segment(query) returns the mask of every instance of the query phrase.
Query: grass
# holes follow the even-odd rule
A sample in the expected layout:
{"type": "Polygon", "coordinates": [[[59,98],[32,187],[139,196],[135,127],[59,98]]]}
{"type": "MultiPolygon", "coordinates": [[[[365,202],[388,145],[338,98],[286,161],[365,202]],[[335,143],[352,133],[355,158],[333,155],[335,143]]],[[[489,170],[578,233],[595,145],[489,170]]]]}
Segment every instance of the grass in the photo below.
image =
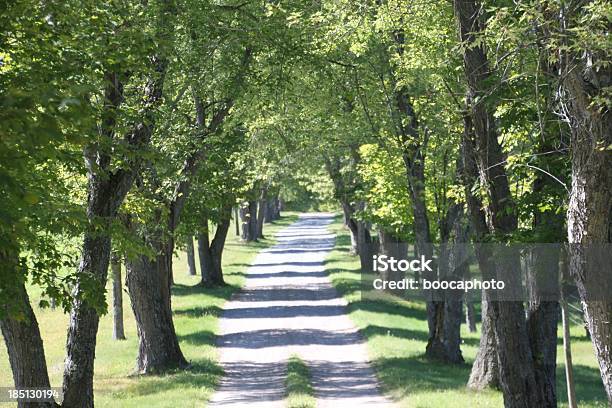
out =
{"type": "MultiPolygon", "coordinates": [[[[478,347],[479,333],[469,333],[463,324],[461,334],[463,339],[462,350],[466,363],[461,365],[450,365],[432,362],[423,357],[428,335],[425,307],[423,303],[387,297],[375,300],[362,297],[360,291],[361,282],[358,257],[349,255],[350,239],[339,218],[329,228],[337,234],[336,246],[326,261],[326,266],[334,285],[347,300],[350,317],[360,330],[367,341],[369,354],[384,392],[398,402],[400,407],[435,407],[442,406],[465,407],[500,407],[504,405],[501,392],[493,390],[474,392],[467,389],[466,385],[478,347]]],[[[607,402],[594,352],[590,341],[584,337],[584,328],[575,325],[571,330],[576,390],[579,407],[608,407],[607,402]]],[[[562,347],[559,339],[557,374],[559,406],[567,406],[567,400],[562,347]]]]}
{"type": "MultiPolygon", "coordinates": [[[[217,330],[218,317],[226,300],[243,285],[245,270],[260,250],[274,243],[273,239],[268,238],[247,245],[238,241],[231,227],[223,258],[224,272],[228,287],[205,289],[198,286],[199,276],[188,276],[186,258],[183,253],[175,260],[174,269],[175,285],[172,298],[175,324],[182,351],[194,368],[187,371],[178,371],[159,376],[134,377],[129,375],[134,371],[137,352],[137,332],[127,293],[124,297],[124,321],[127,341],[112,341],[112,314],[107,314],[101,318],[97,341],[94,381],[95,402],[97,407],[201,407],[205,405],[222,373],[214,343],[217,330]]],[[[59,310],[39,309],[34,309],[41,329],[52,386],[61,388],[68,317],[59,310]]],[[[11,371],[4,343],[0,343],[0,386],[13,386],[11,371]]],[[[264,232],[268,237],[298,219],[296,213],[284,213],[284,217],[272,224],[267,224],[264,232]]],[[[36,290],[32,290],[32,304],[37,305],[36,290]]],[[[111,290],[110,281],[107,290],[111,290]]]]}
{"type": "Polygon", "coordinates": [[[314,408],[316,405],[316,400],[314,396],[314,391],[310,382],[310,378],[311,378],[308,366],[297,356],[293,356],[288,360],[286,385],[287,389],[287,408],[314,408]]]}

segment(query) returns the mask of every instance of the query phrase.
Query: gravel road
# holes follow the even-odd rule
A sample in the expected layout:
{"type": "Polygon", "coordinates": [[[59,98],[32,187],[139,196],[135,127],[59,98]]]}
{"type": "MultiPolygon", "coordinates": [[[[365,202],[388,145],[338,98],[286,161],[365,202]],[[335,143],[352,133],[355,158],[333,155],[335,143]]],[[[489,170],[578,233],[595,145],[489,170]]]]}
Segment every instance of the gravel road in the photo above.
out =
{"type": "Polygon", "coordinates": [[[226,304],[220,322],[220,333],[218,340],[221,364],[226,373],[210,402],[211,407],[284,407],[287,359],[294,354],[300,356],[309,366],[318,407],[391,407],[391,402],[381,395],[376,377],[368,361],[365,343],[346,313],[346,303],[333,288],[325,271],[324,260],[334,245],[334,236],[327,229],[333,218],[329,213],[308,213],[300,216],[299,220],[277,234],[278,244],[260,252],[248,270],[244,288],[226,304]]]}

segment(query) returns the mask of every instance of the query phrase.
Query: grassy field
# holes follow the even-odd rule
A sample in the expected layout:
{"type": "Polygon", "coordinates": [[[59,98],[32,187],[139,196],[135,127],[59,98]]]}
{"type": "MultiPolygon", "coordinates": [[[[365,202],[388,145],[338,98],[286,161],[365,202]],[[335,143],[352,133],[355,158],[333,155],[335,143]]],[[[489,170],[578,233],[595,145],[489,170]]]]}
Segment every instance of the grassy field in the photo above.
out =
{"type": "MultiPolygon", "coordinates": [[[[470,333],[462,325],[462,350],[466,363],[458,366],[447,365],[430,362],[423,356],[428,336],[425,307],[422,303],[399,300],[363,300],[360,293],[359,259],[349,255],[350,239],[339,218],[329,227],[338,234],[335,248],[326,261],[326,265],[334,285],[348,301],[350,316],[367,340],[370,356],[385,393],[396,399],[401,407],[499,407],[503,406],[502,394],[498,391],[472,392],[465,387],[479,343],[479,333],[470,333]]],[[[607,407],[606,397],[590,340],[584,338],[584,328],[572,327],[572,346],[577,396],[580,407],[607,407]]],[[[567,402],[561,337],[559,339],[557,381],[560,406],[567,406],[567,402]]]]}
{"type": "MultiPolygon", "coordinates": [[[[124,309],[126,341],[112,341],[112,316],[108,314],[101,318],[96,353],[94,384],[96,407],[203,407],[223,372],[217,364],[217,356],[214,343],[218,317],[224,303],[243,283],[245,270],[259,250],[272,244],[273,240],[268,238],[257,243],[245,244],[238,241],[231,227],[223,260],[225,276],[229,286],[217,289],[204,289],[196,286],[200,277],[188,276],[185,256],[175,259],[174,272],[176,284],[173,290],[173,300],[174,320],[183,353],[193,366],[191,370],[172,373],[161,376],[134,377],[129,375],[134,370],[137,351],[137,337],[135,323],[127,295],[124,296],[124,309]]],[[[34,308],[41,328],[52,385],[61,387],[66,336],[67,318],[61,311],[43,310],[34,308]]],[[[0,386],[13,386],[12,377],[4,343],[0,343],[0,386]]],[[[264,232],[268,237],[297,219],[297,215],[284,213],[284,217],[272,225],[267,225],[264,232]]],[[[32,300],[35,305],[38,300],[34,295],[32,300]]]]}
{"type": "Polygon", "coordinates": [[[308,367],[298,356],[293,356],[288,360],[286,385],[287,391],[287,408],[314,408],[316,405],[313,388],[310,382],[310,372],[308,367]]]}

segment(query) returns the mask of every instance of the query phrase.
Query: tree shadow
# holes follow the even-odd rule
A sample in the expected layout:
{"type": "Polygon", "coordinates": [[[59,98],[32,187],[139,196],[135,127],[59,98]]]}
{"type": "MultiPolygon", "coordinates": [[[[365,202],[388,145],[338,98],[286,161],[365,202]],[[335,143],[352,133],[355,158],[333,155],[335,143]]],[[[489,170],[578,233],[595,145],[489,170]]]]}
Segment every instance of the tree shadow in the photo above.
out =
{"type": "Polygon", "coordinates": [[[329,316],[327,317],[344,315],[345,311],[345,306],[341,305],[298,305],[294,306],[284,305],[282,306],[248,307],[235,308],[227,309],[223,315],[223,319],[246,319],[261,318],[265,319],[280,318],[318,317],[329,316]]]}
{"type": "Polygon", "coordinates": [[[376,313],[395,315],[418,320],[425,321],[427,320],[427,312],[423,309],[412,307],[410,305],[398,302],[392,302],[381,300],[375,301],[360,301],[349,304],[349,310],[359,310],[376,313]]]}
{"type": "MultiPolygon", "coordinates": [[[[194,285],[174,284],[172,288],[172,296],[187,296],[201,294],[209,296],[221,298],[225,299],[229,299],[231,295],[240,289],[237,285],[225,284],[227,285],[210,288],[207,288],[198,284],[194,285]]],[[[228,273],[228,275],[232,273],[228,273]]]]}
{"type": "Polygon", "coordinates": [[[177,309],[173,310],[173,315],[178,316],[185,316],[193,318],[198,318],[208,316],[212,316],[217,317],[221,315],[222,311],[221,307],[215,306],[207,306],[205,307],[196,307],[185,309],[177,309]]]}
{"type": "Polygon", "coordinates": [[[399,394],[404,395],[435,391],[439,392],[444,390],[465,388],[471,370],[471,366],[467,364],[458,364],[454,365],[438,363],[429,359],[423,355],[406,358],[383,358],[373,361],[379,377],[387,390],[392,390],[395,395],[399,394]]]}
{"type": "MultiPolygon", "coordinates": [[[[333,279],[333,285],[342,297],[344,296],[352,294],[356,292],[361,292],[361,281],[354,279],[333,279]]],[[[329,270],[328,273],[332,274],[334,270],[329,270]]]]}
{"type": "Polygon", "coordinates": [[[149,396],[166,392],[177,388],[208,389],[215,387],[223,373],[223,369],[213,361],[208,359],[193,361],[191,367],[187,370],[178,370],[169,372],[159,376],[145,376],[140,378],[132,384],[123,392],[115,397],[121,399],[129,399],[135,396],[149,396]]]}
{"type": "Polygon", "coordinates": [[[217,337],[217,345],[220,347],[250,349],[263,349],[276,347],[324,345],[329,346],[342,346],[362,343],[363,339],[361,335],[358,331],[352,332],[336,332],[324,330],[312,329],[263,329],[224,334],[217,337]]]}
{"type": "MultiPolygon", "coordinates": [[[[428,339],[428,333],[424,330],[415,330],[400,328],[389,327],[373,325],[369,325],[359,331],[367,338],[378,336],[388,336],[411,340],[415,340],[427,343],[428,339]]],[[[471,338],[462,338],[462,345],[466,345],[476,347],[479,345],[479,339],[471,338]]]]}
{"type": "Polygon", "coordinates": [[[198,346],[207,345],[211,346],[215,345],[216,338],[216,334],[210,331],[204,330],[198,331],[193,333],[177,335],[180,343],[184,342],[189,344],[198,346]]]}
{"type": "MultiPolygon", "coordinates": [[[[600,403],[602,407],[606,406],[607,400],[600,372],[597,368],[574,364],[573,366],[574,372],[574,382],[578,401],[580,406],[588,403],[593,405],[600,403]]],[[[559,365],[557,368],[557,397],[560,402],[567,403],[567,388],[566,384],[564,366],[559,365]]]]}

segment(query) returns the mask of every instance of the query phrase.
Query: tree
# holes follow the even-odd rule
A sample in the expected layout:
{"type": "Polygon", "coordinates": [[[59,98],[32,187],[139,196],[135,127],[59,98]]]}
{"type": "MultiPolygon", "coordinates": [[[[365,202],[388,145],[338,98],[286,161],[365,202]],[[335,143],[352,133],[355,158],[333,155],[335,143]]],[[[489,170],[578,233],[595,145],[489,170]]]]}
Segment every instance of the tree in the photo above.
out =
{"type": "MultiPolygon", "coordinates": [[[[89,173],[87,214],[94,226],[86,231],[83,244],[82,257],[79,267],[78,276],[93,276],[99,288],[103,288],[106,282],[110,253],[110,238],[108,222],[117,216],[118,211],[134,180],[137,173],[134,159],[128,160],[129,167],[116,170],[112,168],[110,155],[95,143],[85,147],[84,154],[89,173]],[[94,227],[98,222],[102,222],[102,228],[94,227]]],[[[64,394],[64,405],[88,407],[93,406],[93,369],[96,339],[99,317],[98,311],[86,300],[79,299],[79,293],[82,289],[83,280],[76,284],[74,291],[76,296],[71,313],[68,334],[63,386],[64,394]]],[[[141,115],[124,137],[124,142],[138,150],[149,143],[155,124],[155,111],[162,99],[164,81],[168,63],[168,55],[172,48],[174,4],[168,1],[162,1],[153,24],[154,37],[161,45],[150,58],[152,64],[142,97],[143,102],[141,115]]],[[[110,141],[116,136],[117,110],[124,97],[121,74],[110,71],[105,74],[104,108],[100,130],[100,136],[110,141]]]]}
{"type": "MultiPolygon", "coordinates": [[[[486,82],[490,75],[488,60],[484,45],[476,43],[476,35],[484,29],[481,14],[481,3],[473,1],[458,0],[453,3],[459,28],[459,38],[463,45],[464,70],[468,87],[468,95],[470,106],[470,114],[474,129],[475,141],[473,150],[482,186],[486,193],[488,202],[486,223],[489,234],[506,235],[515,231],[518,225],[516,210],[509,186],[507,175],[503,166],[504,159],[490,104],[486,98],[488,90],[486,82]]],[[[544,389],[537,386],[536,372],[527,334],[522,303],[516,301],[494,302],[487,305],[493,310],[493,326],[496,339],[500,373],[500,384],[504,394],[504,403],[506,407],[520,407],[545,404],[544,389]]],[[[511,263],[518,264],[516,255],[511,261],[499,263],[493,273],[510,287],[520,286],[520,279],[511,263]]],[[[481,268],[489,266],[481,261],[481,268]]]]}
{"type": "Polygon", "coordinates": [[[111,257],[110,265],[112,274],[113,294],[113,340],[126,340],[124,329],[123,312],[123,297],[122,282],[121,263],[121,259],[115,252],[111,257]]]}
{"type": "Polygon", "coordinates": [[[567,218],[568,240],[570,244],[570,272],[576,281],[588,326],[599,363],[601,374],[608,397],[612,403],[612,349],[609,342],[612,337],[612,301],[592,294],[610,292],[609,277],[602,276],[601,263],[605,256],[601,244],[612,242],[612,153],[612,118],[610,114],[610,96],[606,89],[610,86],[611,72],[609,61],[609,48],[602,40],[609,35],[609,16],[610,6],[602,2],[573,2],[567,7],[572,11],[560,17],[558,34],[551,35],[549,39],[559,52],[559,75],[562,87],[567,93],[564,106],[571,131],[571,151],[572,179],[567,218]]]}

